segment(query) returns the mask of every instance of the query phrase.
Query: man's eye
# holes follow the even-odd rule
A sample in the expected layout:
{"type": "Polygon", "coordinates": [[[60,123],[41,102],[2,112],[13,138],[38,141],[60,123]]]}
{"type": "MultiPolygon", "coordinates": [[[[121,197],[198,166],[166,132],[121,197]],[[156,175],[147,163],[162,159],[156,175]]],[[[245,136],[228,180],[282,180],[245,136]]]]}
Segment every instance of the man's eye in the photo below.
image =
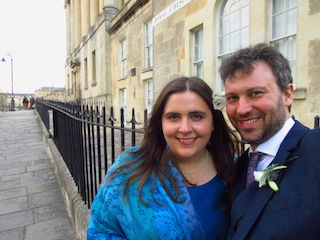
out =
{"type": "Polygon", "coordinates": [[[235,101],[237,98],[236,96],[228,96],[227,98],[226,96],[226,101],[229,102],[235,101]]]}
{"type": "Polygon", "coordinates": [[[252,92],[251,94],[253,97],[257,97],[263,94],[261,91],[254,91],[256,92],[252,92]]]}

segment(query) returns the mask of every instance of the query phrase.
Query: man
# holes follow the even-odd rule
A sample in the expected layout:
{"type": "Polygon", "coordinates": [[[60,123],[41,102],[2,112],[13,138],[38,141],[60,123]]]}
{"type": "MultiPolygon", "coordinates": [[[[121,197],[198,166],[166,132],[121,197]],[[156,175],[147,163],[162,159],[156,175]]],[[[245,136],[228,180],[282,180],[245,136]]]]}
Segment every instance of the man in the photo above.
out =
{"type": "Polygon", "coordinates": [[[276,49],[265,44],[258,44],[254,46],[239,50],[221,64],[220,73],[225,86],[226,104],[227,113],[231,122],[241,135],[243,139],[249,142],[250,146],[243,155],[237,159],[237,174],[234,189],[234,195],[231,213],[231,225],[229,230],[228,239],[309,239],[320,239],[320,128],[311,130],[291,118],[289,110],[293,100],[293,89],[291,73],[288,62],[276,49]],[[253,171],[263,171],[268,167],[268,173],[263,176],[269,176],[258,183],[252,174],[253,171]],[[249,160],[250,152],[257,152],[261,159],[257,164],[256,169],[252,170],[253,160],[249,160]]]}

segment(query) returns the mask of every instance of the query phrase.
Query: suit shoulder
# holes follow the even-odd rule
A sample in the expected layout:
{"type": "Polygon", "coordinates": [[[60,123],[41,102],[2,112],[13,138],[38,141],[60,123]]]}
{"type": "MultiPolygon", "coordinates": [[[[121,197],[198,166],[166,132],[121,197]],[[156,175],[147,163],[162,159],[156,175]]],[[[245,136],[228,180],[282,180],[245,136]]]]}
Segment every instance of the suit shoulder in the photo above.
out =
{"type": "MultiPolygon", "coordinates": [[[[320,127],[314,129],[307,131],[307,132],[304,136],[304,140],[311,140],[316,139],[320,140],[320,127]]],[[[319,142],[320,144],[320,141],[316,141],[319,142]]]]}

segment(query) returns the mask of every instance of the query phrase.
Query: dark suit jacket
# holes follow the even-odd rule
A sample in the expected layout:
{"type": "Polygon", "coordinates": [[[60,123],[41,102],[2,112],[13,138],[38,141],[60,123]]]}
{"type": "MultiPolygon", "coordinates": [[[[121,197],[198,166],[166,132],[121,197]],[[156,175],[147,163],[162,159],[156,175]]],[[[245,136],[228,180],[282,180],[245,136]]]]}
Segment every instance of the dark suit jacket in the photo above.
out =
{"type": "Polygon", "coordinates": [[[246,170],[248,163],[248,155],[247,151],[237,160],[237,167],[239,171],[236,180],[234,192],[234,199],[231,211],[231,224],[228,235],[228,239],[257,239],[262,240],[269,239],[284,240],[282,239],[295,240],[307,240],[320,239],[320,128],[310,130],[297,121],[282,143],[277,154],[272,163],[286,164],[287,168],[280,171],[277,181],[280,191],[275,192],[267,186],[259,188],[257,182],[254,182],[245,189],[246,170]],[[297,158],[286,163],[286,160],[296,156],[297,158]]]}

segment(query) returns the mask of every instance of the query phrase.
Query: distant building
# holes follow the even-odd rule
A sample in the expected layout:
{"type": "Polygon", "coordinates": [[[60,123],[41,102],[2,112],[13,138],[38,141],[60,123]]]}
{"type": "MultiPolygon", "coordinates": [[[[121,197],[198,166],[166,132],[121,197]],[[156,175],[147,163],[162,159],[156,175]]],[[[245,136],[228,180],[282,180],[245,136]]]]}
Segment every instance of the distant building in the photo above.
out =
{"type": "Polygon", "coordinates": [[[39,98],[48,100],[65,101],[65,90],[64,88],[50,87],[43,87],[35,91],[35,98],[39,98]]]}
{"type": "Polygon", "coordinates": [[[300,1],[289,0],[165,0],[65,0],[65,5],[67,20],[67,57],[65,66],[66,100],[89,100],[105,102],[107,107],[114,106],[115,115],[119,117],[119,108],[130,109],[134,107],[138,121],[142,119],[144,108],[151,109],[163,86],[171,80],[180,76],[198,76],[204,79],[216,93],[224,94],[224,88],[219,77],[218,70],[222,60],[238,49],[262,42],[272,45],[279,49],[289,61],[292,70],[295,88],[294,101],[291,112],[296,118],[309,127],[313,127],[313,118],[320,113],[320,27],[320,7],[319,0],[300,1]]]}
{"type": "Polygon", "coordinates": [[[7,101],[8,93],[2,92],[0,92],[0,111],[7,111],[8,107],[7,105],[7,101]]]}

